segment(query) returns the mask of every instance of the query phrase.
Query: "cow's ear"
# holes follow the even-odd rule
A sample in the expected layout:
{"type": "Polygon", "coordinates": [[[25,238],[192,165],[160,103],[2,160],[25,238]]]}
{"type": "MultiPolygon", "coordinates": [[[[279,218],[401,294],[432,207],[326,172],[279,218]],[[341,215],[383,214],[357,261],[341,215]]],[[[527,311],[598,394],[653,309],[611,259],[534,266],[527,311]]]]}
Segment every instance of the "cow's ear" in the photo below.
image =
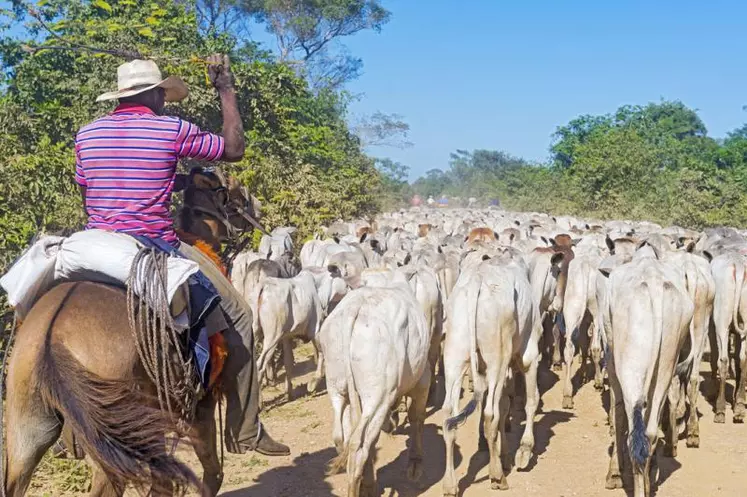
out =
{"type": "Polygon", "coordinates": [[[340,239],[338,235],[335,235],[331,238],[336,242],[334,243],[340,244],[340,239]]]}
{"type": "Polygon", "coordinates": [[[607,235],[605,239],[605,242],[610,252],[610,254],[614,255],[615,249],[615,244],[613,240],[607,235]]]}
{"type": "Polygon", "coordinates": [[[514,224],[517,226],[520,226],[521,225],[520,221],[516,220],[515,222],[514,220],[514,224]]]}
{"type": "MultiPolygon", "coordinates": [[[[545,236],[540,236],[540,238],[543,242],[546,245],[550,245],[550,243],[547,238],[543,237],[545,236]]],[[[513,234],[512,235],[513,237],[513,234]]]]}
{"type": "Polygon", "coordinates": [[[327,266],[327,270],[329,274],[333,277],[342,277],[341,272],[338,266],[332,264],[327,266]]]}
{"type": "Polygon", "coordinates": [[[444,253],[443,252],[442,247],[440,244],[437,248],[437,252],[440,254],[444,253]]]}
{"type": "Polygon", "coordinates": [[[713,256],[709,251],[705,250],[701,252],[703,256],[709,263],[713,260],[713,256]]]}
{"type": "Polygon", "coordinates": [[[361,236],[359,240],[359,243],[363,244],[366,239],[368,234],[367,232],[366,232],[364,232],[361,236]]]}
{"type": "Polygon", "coordinates": [[[610,272],[611,274],[611,269],[609,268],[599,268],[599,272],[606,278],[609,278],[610,272]]]}
{"type": "Polygon", "coordinates": [[[687,245],[685,249],[687,253],[693,253],[694,249],[695,249],[696,243],[695,241],[690,241],[687,245]]]}
{"type": "Polygon", "coordinates": [[[399,227],[395,227],[393,231],[396,233],[399,231],[399,227]]]}
{"type": "Polygon", "coordinates": [[[563,252],[557,252],[552,255],[551,260],[550,260],[552,265],[557,265],[561,263],[565,257],[563,252]]]}
{"type": "Polygon", "coordinates": [[[411,254],[408,253],[403,261],[404,265],[408,265],[411,261],[411,254]]]}
{"type": "Polygon", "coordinates": [[[488,254],[484,254],[482,257],[482,261],[490,260],[491,258],[492,257],[488,254]]]}
{"type": "Polygon", "coordinates": [[[548,240],[551,246],[555,247],[559,246],[554,238],[549,238],[548,240]]]}

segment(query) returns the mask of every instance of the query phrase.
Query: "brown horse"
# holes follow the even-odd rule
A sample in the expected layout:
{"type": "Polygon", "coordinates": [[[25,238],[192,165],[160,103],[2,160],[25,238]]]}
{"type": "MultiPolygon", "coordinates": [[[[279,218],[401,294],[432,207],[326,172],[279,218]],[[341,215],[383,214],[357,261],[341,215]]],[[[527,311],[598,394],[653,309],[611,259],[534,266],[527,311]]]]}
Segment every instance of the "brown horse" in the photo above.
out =
{"type": "MultiPolygon", "coordinates": [[[[122,495],[127,483],[143,489],[150,486],[152,495],[168,496],[189,486],[199,487],[205,496],[216,496],[222,480],[220,463],[216,454],[215,397],[209,394],[199,402],[195,418],[187,431],[204,470],[202,484],[187,466],[166,451],[166,435],[176,431],[175,423],[161,411],[155,398],[155,388],[142,367],[128,319],[126,292],[121,288],[92,282],[61,283],[44,295],[34,306],[19,329],[8,367],[7,390],[7,437],[4,473],[4,496],[21,497],[27,490],[32,474],[44,454],[59,437],[64,423],[75,435],[77,441],[95,463],[91,496],[113,497],[122,495]]],[[[201,224],[212,228],[198,233],[213,245],[218,245],[225,229],[244,230],[250,225],[245,215],[253,213],[251,202],[243,192],[214,172],[200,170],[189,175],[187,186],[193,193],[185,197],[185,212],[205,204],[212,208],[210,213],[203,212],[205,219],[195,220],[183,212],[182,229],[201,224]]]]}

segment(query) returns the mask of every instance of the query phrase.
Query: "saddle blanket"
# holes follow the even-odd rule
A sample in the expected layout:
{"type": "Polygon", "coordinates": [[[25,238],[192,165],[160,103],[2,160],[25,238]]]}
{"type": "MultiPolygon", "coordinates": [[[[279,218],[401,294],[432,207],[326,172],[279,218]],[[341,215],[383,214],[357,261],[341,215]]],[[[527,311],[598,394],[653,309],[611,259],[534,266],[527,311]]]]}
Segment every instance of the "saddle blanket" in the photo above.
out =
{"type": "MultiPolygon", "coordinates": [[[[75,233],[69,237],[43,236],[27,249],[0,280],[0,285],[8,294],[9,304],[13,307],[19,319],[23,320],[38,299],[58,281],[90,281],[125,286],[128,280],[133,260],[142,246],[135,238],[125,234],[94,229],[75,233]]],[[[167,264],[168,277],[167,286],[168,299],[170,304],[179,290],[194,275],[198,273],[199,267],[197,263],[187,259],[169,256],[167,264]]]]}

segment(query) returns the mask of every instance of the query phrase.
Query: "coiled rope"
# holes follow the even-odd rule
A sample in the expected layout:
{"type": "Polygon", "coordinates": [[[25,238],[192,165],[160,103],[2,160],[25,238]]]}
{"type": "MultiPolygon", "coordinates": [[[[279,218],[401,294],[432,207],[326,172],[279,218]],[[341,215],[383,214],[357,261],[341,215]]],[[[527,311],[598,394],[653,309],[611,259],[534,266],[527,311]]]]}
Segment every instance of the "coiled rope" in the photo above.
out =
{"type": "Polygon", "coordinates": [[[128,281],[127,296],[128,317],[140,359],[146,372],[156,389],[160,407],[180,426],[193,421],[201,389],[195,362],[187,347],[188,334],[180,335],[175,326],[171,313],[167,289],[168,276],[167,269],[168,253],[148,248],[141,248],[133,260],[128,281]]]}

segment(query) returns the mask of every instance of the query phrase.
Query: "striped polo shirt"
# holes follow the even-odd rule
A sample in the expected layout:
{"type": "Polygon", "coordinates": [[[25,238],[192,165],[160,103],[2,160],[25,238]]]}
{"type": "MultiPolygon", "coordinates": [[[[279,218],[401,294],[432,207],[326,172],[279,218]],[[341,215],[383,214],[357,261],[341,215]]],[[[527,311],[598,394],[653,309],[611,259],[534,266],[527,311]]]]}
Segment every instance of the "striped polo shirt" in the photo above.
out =
{"type": "Polygon", "coordinates": [[[76,182],[87,189],[85,203],[89,218],[87,228],[121,232],[162,239],[173,245],[178,243],[170,213],[171,200],[176,174],[176,166],[179,158],[191,158],[208,161],[215,161],[221,158],[224,148],[224,138],[214,134],[203,132],[195,125],[175,117],[157,115],[147,107],[133,104],[121,104],[110,114],[80,129],[75,139],[76,161],[76,182]]]}

